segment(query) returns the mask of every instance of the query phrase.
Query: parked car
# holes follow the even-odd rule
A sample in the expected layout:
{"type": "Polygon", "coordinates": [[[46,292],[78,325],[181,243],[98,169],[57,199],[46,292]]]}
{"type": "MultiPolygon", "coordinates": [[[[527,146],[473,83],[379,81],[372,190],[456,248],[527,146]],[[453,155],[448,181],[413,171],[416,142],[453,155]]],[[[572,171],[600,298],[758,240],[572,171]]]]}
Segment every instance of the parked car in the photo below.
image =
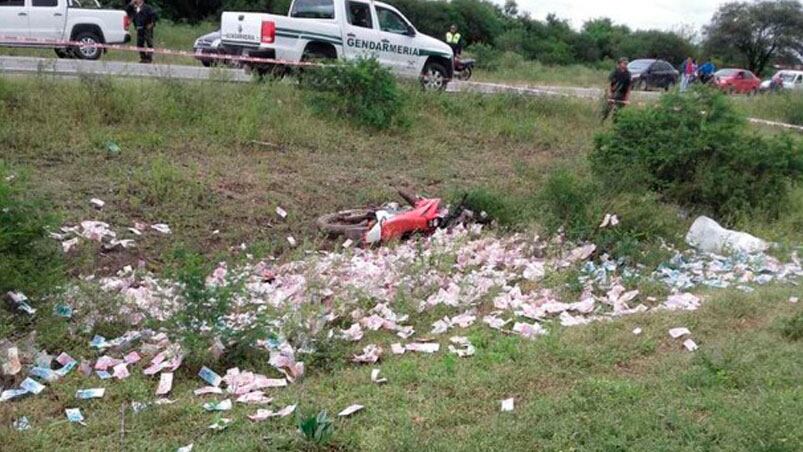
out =
{"type": "Polygon", "coordinates": [[[214,66],[219,64],[223,64],[234,67],[240,67],[239,61],[233,61],[230,59],[210,58],[209,55],[238,55],[242,53],[235,47],[224,48],[221,44],[221,32],[218,30],[204,35],[196,39],[193,47],[195,54],[195,58],[199,61],[206,67],[214,66]]]}
{"type": "Polygon", "coordinates": [[[731,94],[735,93],[750,94],[754,94],[758,92],[760,81],[751,71],[744,69],[738,69],[731,68],[727,69],[722,69],[714,73],[714,86],[727,93],[731,94]]]}
{"type": "Polygon", "coordinates": [[[803,71],[789,70],[781,70],[774,75],[771,79],[764,80],[761,84],[759,90],[762,92],[768,91],[774,88],[777,89],[792,89],[799,90],[803,89],[803,71]],[[772,85],[772,80],[777,77],[781,83],[774,87],[772,85]]]}
{"type": "MultiPolygon", "coordinates": [[[[453,76],[453,50],[445,42],[421,33],[393,6],[376,1],[330,0],[293,0],[287,16],[261,13],[235,12],[223,11],[221,21],[223,46],[244,48],[243,55],[283,60],[292,63],[325,59],[339,59],[350,60],[372,57],[400,77],[418,77],[425,89],[439,90],[444,89],[453,76]]],[[[274,69],[267,65],[246,65],[246,70],[252,69],[259,73],[266,73],[274,69]]]]}
{"type": "Polygon", "coordinates": [[[116,44],[129,42],[130,38],[128,31],[130,21],[125,12],[120,10],[101,9],[97,0],[8,0],[4,1],[0,0],[0,34],[15,37],[7,42],[0,40],[0,45],[22,47],[53,48],[59,57],[75,57],[83,59],[97,60],[105,50],[92,44],[116,44]],[[83,45],[71,47],[63,45],[67,41],[79,42],[83,45]]]}
{"type": "Polygon", "coordinates": [[[633,89],[643,91],[652,88],[662,88],[667,90],[676,84],[678,80],[679,74],[668,62],[658,59],[638,59],[628,63],[628,69],[631,73],[633,89]]]}

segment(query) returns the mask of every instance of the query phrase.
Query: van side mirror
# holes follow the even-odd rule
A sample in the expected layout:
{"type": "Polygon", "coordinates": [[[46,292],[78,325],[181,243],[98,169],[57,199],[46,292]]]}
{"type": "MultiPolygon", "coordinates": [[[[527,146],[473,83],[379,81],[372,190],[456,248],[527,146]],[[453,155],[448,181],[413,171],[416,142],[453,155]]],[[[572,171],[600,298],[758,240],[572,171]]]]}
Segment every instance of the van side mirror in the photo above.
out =
{"type": "Polygon", "coordinates": [[[416,36],[416,32],[414,28],[410,26],[408,26],[407,31],[405,34],[406,35],[412,37],[416,36]]]}

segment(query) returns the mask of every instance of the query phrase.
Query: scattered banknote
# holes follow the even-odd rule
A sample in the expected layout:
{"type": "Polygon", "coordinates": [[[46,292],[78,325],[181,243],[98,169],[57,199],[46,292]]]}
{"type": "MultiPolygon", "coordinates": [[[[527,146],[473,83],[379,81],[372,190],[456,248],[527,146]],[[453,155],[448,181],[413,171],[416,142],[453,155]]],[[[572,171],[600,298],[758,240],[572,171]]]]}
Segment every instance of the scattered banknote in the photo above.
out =
{"type": "Polygon", "coordinates": [[[339,411],[338,416],[343,417],[349,416],[365,408],[364,407],[364,406],[357,404],[353,404],[344,409],[340,412],[339,411]]]}
{"type": "Polygon", "coordinates": [[[509,398],[501,401],[501,410],[502,412],[506,412],[513,411],[514,407],[514,400],[513,398],[509,398]]]}
{"type": "Polygon", "coordinates": [[[25,390],[33,394],[39,394],[44,390],[45,386],[30,378],[26,378],[20,385],[20,388],[25,390]]]}
{"type": "Polygon", "coordinates": [[[51,369],[42,367],[34,367],[30,369],[29,374],[42,380],[49,383],[55,382],[60,377],[57,373],[51,369]]]}
{"type": "Polygon", "coordinates": [[[687,328],[683,327],[678,327],[680,328],[673,328],[669,330],[669,334],[671,337],[676,339],[684,335],[689,335],[691,334],[689,330],[687,328]]]}
{"type": "Polygon", "coordinates": [[[31,425],[27,417],[23,416],[18,419],[14,421],[12,425],[16,430],[21,431],[31,430],[31,425]]]}
{"type": "Polygon", "coordinates": [[[76,361],[72,361],[65,364],[61,368],[57,369],[54,371],[59,377],[63,377],[65,376],[70,372],[78,365],[76,361]]]}
{"type": "Polygon", "coordinates": [[[71,362],[75,362],[75,360],[71,356],[64,352],[63,352],[56,358],[56,362],[57,362],[63,366],[64,366],[71,362]]]}
{"type": "Polygon", "coordinates": [[[208,427],[209,429],[214,430],[220,431],[226,429],[233,421],[232,419],[226,418],[220,418],[208,427]]]}
{"type": "Polygon", "coordinates": [[[160,380],[156,391],[156,395],[165,395],[169,393],[172,388],[173,380],[173,373],[161,373],[160,380]]]}
{"type": "Polygon", "coordinates": [[[227,411],[232,409],[232,403],[230,399],[225,400],[221,401],[208,402],[203,405],[203,408],[207,411],[227,411]]]}
{"type": "Polygon", "coordinates": [[[97,398],[102,398],[105,393],[105,388],[92,388],[90,389],[76,390],[76,398],[83,400],[97,398]]]}
{"type": "Polygon", "coordinates": [[[27,389],[10,389],[3,391],[0,395],[0,402],[2,402],[20,397],[28,393],[27,389]]]}
{"type": "Polygon", "coordinates": [[[206,367],[202,367],[202,368],[197,375],[209,384],[209,385],[217,387],[221,384],[223,378],[212,370],[206,367]]]}
{"type": "Polygon", "coordinates": [[[70,408],[65,410],[65,414],[70,422],[77,423],[85,425],[83,416],[79,408],[70,408]]]}

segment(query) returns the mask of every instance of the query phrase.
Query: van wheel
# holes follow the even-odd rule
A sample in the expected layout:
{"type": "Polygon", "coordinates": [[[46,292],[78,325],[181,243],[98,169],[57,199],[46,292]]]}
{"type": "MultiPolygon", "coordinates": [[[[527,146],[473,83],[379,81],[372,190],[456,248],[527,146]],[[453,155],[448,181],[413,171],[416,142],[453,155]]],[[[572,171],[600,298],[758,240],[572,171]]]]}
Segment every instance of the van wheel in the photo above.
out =
{"type": "Polygon", "coordinates": [[[421,80],[422,88],[426,91],[440,91],[445,89],[448,82],[446,69],[440,63],[434,62],[430,62],[425,66],[421,76],[421,80]]]}
{"type": "Polygon", "coordinates": [[[83,44],[73,49],[73,53],[80,59],[89,60],[98,60],[101,56],[103,51],[100,47],[96,47],[93,45],[101,44],[101,40],[94,32],[82,32],[77,35],[74,40],[83,44]]]}
{"type": "Polygon", "coordinates": [[[647,91],[648,87],[647,82],[644,78],[640,79],[638,83],[637,82],[636,90],[641,91],[647,91]]]}

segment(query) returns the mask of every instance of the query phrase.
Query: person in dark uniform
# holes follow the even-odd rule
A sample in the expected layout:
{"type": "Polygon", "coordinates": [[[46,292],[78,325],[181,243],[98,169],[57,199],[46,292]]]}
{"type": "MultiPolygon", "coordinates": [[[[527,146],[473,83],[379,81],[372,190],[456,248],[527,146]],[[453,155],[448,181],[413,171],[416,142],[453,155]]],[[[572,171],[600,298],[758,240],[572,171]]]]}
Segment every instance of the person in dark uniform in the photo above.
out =
{"type": "MultiPolygon", "coordinates": [[[[156,13],[150,5],[145,4],[145,0],[134,0],[126,6],[126,12],[131,19],[137,31],[137,46],[141,48],[153,48],[153,38],[154,28],[157,18],[156,13]]],[[[153,59],[153,52],[143,51],[140,54],[140,63],[151,63],[153,59]]]]}
{"type": "Polygon", "coordinates": [[[617,67],[613,70],[609,76],[609,80],[610,84],[606,104],[603,111],[602,121],[605,121],[612,111],[614,112],[614,122],[617,110],[622,108],[628,103],[628,99],[631,86],[631,74],[628,69],[628,59],[623,57],[618,60],[617,67]]]}

